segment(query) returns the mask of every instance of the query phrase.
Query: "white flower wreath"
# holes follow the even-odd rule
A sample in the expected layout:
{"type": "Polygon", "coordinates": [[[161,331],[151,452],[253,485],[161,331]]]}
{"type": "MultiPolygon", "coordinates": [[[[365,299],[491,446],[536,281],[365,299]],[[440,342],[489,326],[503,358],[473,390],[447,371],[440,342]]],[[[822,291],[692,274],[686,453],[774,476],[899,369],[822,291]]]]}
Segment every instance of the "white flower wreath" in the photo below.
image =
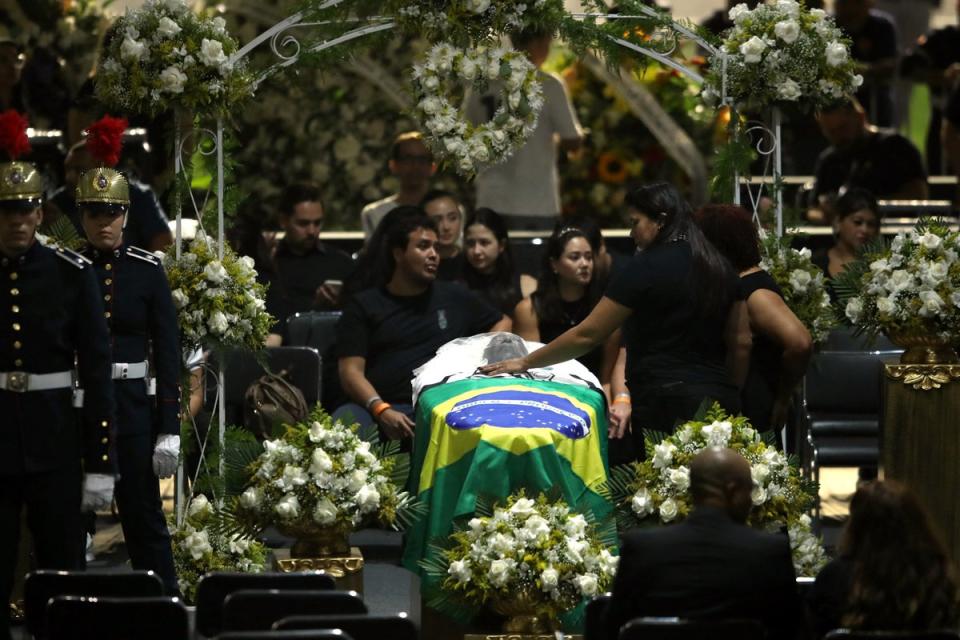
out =
{"type": "Polygon", "coordinates": [[[429,51],[422,62],[414,65],[413,85],[416,102],[415,113],[425,129],[427,142],[439,157],[448,159],[460,174],[470,176],[486,165],[502,162],[518,147],[523,144],[535,128],[543,100],[542,87],[537,79],[536,69],[523,54],[510,49],[482,47],[462,50],[448,43],[439,43],[429,51]],[[453,106],[444,89],[451,78],[468,84],[476,90],[482,90],[492,81],[503,86],[498,108],[489,122],[475,125],[467,120],[461,110],[453,106]]]}

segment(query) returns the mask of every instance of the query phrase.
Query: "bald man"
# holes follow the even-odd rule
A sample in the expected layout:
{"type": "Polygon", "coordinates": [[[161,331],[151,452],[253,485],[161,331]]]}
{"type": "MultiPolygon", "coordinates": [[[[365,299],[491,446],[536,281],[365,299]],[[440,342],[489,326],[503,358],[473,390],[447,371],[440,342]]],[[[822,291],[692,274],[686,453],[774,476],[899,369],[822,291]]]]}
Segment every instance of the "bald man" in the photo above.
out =
{"type": "Polygon", "coordinates": [[[687,519],[677,524],[628,532],[622,540],[620,564],[607,617],[608,638],[615,640],[621,627],[634,618],[646,616],[664,616],[700,619],[756,619],[766,627],[771,640],[801,637],[805,633],[802,611],[797,593],[789,543],[786,534],[770,534],[750,528],[745,524],[751,508],[752,483],[749,464],[741,455],[729,449],[711,448],[694,457],[690,469],[690,487],[694,508],[687,519]]]}

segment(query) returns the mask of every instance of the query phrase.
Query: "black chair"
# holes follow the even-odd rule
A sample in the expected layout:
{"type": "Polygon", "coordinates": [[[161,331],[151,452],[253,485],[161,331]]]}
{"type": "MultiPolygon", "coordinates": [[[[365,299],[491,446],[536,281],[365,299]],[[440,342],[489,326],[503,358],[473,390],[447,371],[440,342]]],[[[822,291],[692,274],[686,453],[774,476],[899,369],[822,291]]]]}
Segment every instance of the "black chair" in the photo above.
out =
{"type": "Polygon", "coordinates": [[[151,571],[122,572],[37,570],[27,574],[24,585],[24,600],[27,631],[36,638],[46,638],[46,609],[51,598],[64,595],[79,596],[116,597],[158,597],[163,595],[163,584],[159,577],[151,571]]]}
{"type": "Polygon", "coordinates": [[[917,631],[867,631],[842,628],[829,631],[825,637],[828,640],[956,640],[960,639],[960,633],[952,630],[917,631]]]}
{"type": "Polygon", "coordinates": [[[285,344],[292,346],[305,346],[314,348],[322,355],[327,353],[328,348],[333,344],[336,338],[336,326],[342,314],[340,311],[312,311],[310,312],[298,312],[289,317],[286,324],[287,335],[285,344]]]}
{"type": "MultiPolygon", "coordinates": [[[[308,407],[313,406],[321,400],[321,359],[319,353],[313,348],[302,346],[298,347],[269,347],[265,350],[266,364],[271,372],[286,371],[288,381],[302,392],[308,407]]],[[[225,379],[224,404],[227,424],[243,424],[244,394],[250,385],[267,372],[253,353],[234,350],[225,355],[225,379]]]]}
{"type": "Polygon", "coordinates": [[[638,618],[630,621],[620,629],[619,640],[764,640],[767,632],[757,620],[693,620],[677,618],[638,618]]]}
{"type": "Polygon", "coordinates": [[[367,614],[367,609],[361,598],[354,591],[338,591],[306,590],[282,591],[275,589],[243,590],[232,593],[225,600],[223,610],[223,630],[228,631],[244,631],[269,630],[275,622],[283,618],[300,615],[367,614]]]}
{"type": "Polygon", "coordinates": [[[276,630],[295,630],[335,628],[344,631],[355,640],[419,640],[419,634],[415,624],[404,614],[393,616],[367,615],[351,615],[342,613],[331,615],[298,615],[286,617],[277,621],[272,627],[276,630]]]}
{"type": "Polygon", "coordinates": [[[57,596],[51,600],[47,608],[47,631],[49,640],[131,640],[187,640],[189,636],[188,614],[186,608],[179,599],[166,597],[144,598],[109,598],[78,596],[57,596]]]}
{"type": "MultiPolygon", "coordinates": [[[[801,415],[805,468],[815,481],[819,482],[820,468],[824,466],[863,467],[876,467],[879,456],[879,421],[882,366],[884,361],[898,358],[901,351],[821,351],[812,357],[803,385],[801,415]]],[[[820,504],[818,499],[814,507],[819,518],[820,504]]]]}
{"type": "Polygon", "coordinates": [[[610,592],[596,596],[588,601],[585,607],[584,614],[584,640],[602,640],[606,638],[605,617],[607,608],[611,598],[610,592]]]}
{"type": "Polygon", "coordinates": [[[288,591],[299,590],[322,591],[335,590],[335,580],[330,576],[321,572],[271,573],[248,573],[214,572],[203,576],[197,585],[196,600],[196,628],[198,632],[207,637],[215,636],[221,631],[224,601],[232,593],[243,590],[251,590],[274,589],[288,591]]]}
{"type": "Polygon", "coordinates": [[[235,632],[229,632],[216,636],[216,640],[352,640],[351,636],[338,629],[326,630],[318,630],[277,631],[273,630],[265,631],[235,632]]]}
{"type": "Polygon", "coordinates": [[[852,327],[841,326],[831,330],[822,346],[822,350],[827,351],[875,351],[880,352],[897,351],[898,347],[891,342],[885,335],[880,334],[872,341],[863,335],[855,336],[852,327]]]}

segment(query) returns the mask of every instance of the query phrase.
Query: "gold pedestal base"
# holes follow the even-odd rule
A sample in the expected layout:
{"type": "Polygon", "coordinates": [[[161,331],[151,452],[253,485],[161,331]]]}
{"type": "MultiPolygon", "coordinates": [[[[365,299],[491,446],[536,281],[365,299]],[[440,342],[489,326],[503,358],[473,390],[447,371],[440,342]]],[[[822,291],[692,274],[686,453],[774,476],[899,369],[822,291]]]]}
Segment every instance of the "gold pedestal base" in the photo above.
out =
{"type": "Polygon", "coordinates": [[[337,588],[341,590],[351,590],[363,594],[363,575],[364,559],[359,547],[351,547],[347,554],[311,558],[291,557],[289,549],[278,549],[273,552],[273,562],[277,571],[288,573],[304,571],[323,571],[335,579],[337,588]]]}

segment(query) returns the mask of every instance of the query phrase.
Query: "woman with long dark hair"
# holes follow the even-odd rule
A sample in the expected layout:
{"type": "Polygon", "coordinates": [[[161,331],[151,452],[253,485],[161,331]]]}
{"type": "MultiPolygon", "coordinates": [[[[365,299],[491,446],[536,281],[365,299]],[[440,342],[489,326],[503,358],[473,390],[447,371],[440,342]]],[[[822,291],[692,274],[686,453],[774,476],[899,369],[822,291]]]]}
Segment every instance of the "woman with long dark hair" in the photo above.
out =
{"type": "Polygon", "coordinates": [[[817,632],[821,635],[836,627],[867,630],[918,631],[949,629],[957,630],[960,619],[960,592],[956,567],[927,513],[913,494],[897,482],[876,480],[861,485],[851,501],[850,514],[841,539],[839,556],[819,573],[810,595],[810,603],[817,632]]]}
{"type": "Polygon", "coordinates": [[[855,188],[846,192],[835,203],[836,216],[833,223],[835,244],[827,250],[818,251],[812,258],[813,263],[822,269],[826,278],[830,279],[841,273],[847,265],[855,260],[863,247],[877,238],[880,230],[880,216],[877,200],[869,190],[855,188]]]}
{"type": "Polygon", "coordinates": [[[671,431],[678,422],[692,418],[703,400],[718,401],[729,412],[739,411],[739,384],[744,376],[749,355],[750,334],[743,303],[738,300],[736,273],[719,253],[706,239],[693,221],[691,209],[671,185],[660,183],[638,188],[625,198],[634,241],[641,250],[609,285],[605,295],[583,321],[540,350],[519,358],[480,367],[484,374],[520,372],[575,358],[592,350],[623,325],[627,357],[627,384],[631,394],[633,431],[637,456],[643,454],[641,428],[671,431]]]}
{"type": "MultiPolygon", "coordinates": [[[[563,227],[555,230],[547,240],[537,287],[532,295],[517,304],[514,314],[514,332],[526,340],[550,342],[585,319],[600,300],[602,294],[598,284],[592,248],[584,231],[575,227],[563,227]]],[[[576,358],[603,382],[607,381],[619,345],[613,333],[609,338],[576,358]],[[612,350],[612,359],[605,365],[605,348],[608,344],[612,350]]]]}
{"type": "Polygon", "coordinates": [[[524,289],[536,287],[536,280],[530,276],[516,271],[509,245],[507,225],[501,216],[490,208],[480,208],[468,217],[465,225],[464,242],[465,263],[461,275],[463,282],[505,314],[512,316],[516,306],[524,296],[524,289]]]}

